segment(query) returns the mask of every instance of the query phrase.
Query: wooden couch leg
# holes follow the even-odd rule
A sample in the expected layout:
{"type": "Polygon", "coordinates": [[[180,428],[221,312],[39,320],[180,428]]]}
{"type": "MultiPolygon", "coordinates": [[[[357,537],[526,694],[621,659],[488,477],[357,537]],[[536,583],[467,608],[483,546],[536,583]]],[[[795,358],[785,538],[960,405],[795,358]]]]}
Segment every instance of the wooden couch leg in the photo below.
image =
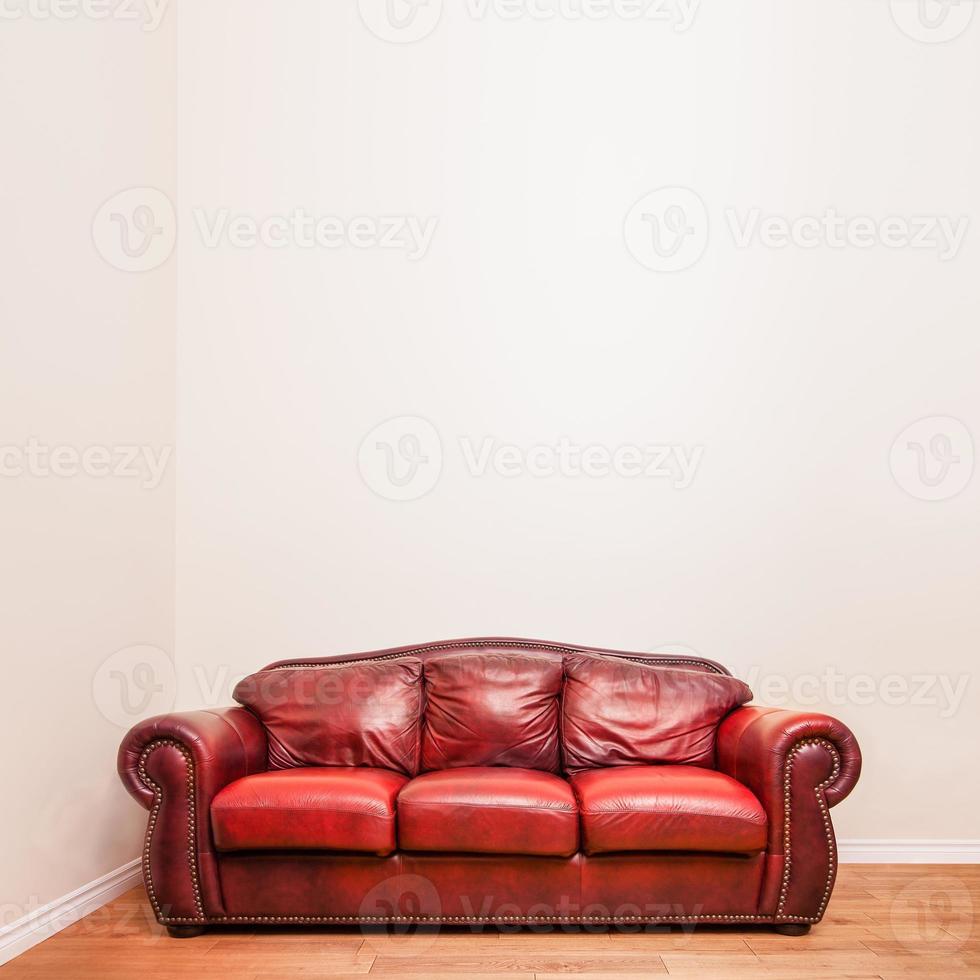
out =
{"type": "Polygon", "coordinates": [[[807,923],[784,923],[773,926],[776,933],[787,936],[802,936],[808,934],[812,926],[807,923]]]}
{"type": "Polygon", "coordinates": [[[170,937],[177,939],[184,939],[197,937],[203,934],[206,930],[206,926],[176,926],[168,925],[167,930],[170,937]]]}

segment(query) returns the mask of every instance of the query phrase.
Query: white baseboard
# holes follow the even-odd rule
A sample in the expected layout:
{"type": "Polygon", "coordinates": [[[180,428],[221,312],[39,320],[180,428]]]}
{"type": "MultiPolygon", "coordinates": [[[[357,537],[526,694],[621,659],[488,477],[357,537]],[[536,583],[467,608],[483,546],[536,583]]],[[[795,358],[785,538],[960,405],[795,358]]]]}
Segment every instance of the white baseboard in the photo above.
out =
{"type": "Polygon", "coordinates": [[[974,864],[980,862],[980,839],[842,839],[838,841],[839,860],[843,863],[974,864]]]}
{"type": "Polygon", "coordinates": [[[44,906],[33,910],[10,924],[0,928],[0,964],[5,963],[139,884],[142,879],[140,860],[137,858],[99,878],[44,906]]]}

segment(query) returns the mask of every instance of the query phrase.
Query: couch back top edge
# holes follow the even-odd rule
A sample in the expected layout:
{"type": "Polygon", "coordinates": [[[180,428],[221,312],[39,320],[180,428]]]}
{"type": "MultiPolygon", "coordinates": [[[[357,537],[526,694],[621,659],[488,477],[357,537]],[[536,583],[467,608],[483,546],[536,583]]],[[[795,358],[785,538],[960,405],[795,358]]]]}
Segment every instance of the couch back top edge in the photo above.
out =
{"type": "Polygon", "coordinates": [[[727,676],[731,676],[730,670],[715,661],[682,653],[633,652],[547,641],[509,637],[478,637],[434,642],[355,653],[313,658],[282,660],[269,664],[261,670],[268,670],[342,663],[373,662],[411,656],[425,660],[434,655],[487,648],[522,650],[539,655],[561,658],[564,654],[583,653],[615,657],[639,663],[654,663],[727,676]]]}

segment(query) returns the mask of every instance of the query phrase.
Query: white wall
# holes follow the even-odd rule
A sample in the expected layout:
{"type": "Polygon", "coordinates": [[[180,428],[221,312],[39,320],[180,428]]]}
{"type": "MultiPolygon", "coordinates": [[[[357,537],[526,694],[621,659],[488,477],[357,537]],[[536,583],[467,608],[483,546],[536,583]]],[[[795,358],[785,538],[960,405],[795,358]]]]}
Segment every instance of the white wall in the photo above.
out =
{"type": "Polygon", "coordinates": [[[175,180],[174,19],[147,33],[132,21],[6,17],[27,7],[7,2],[0,28],[0,112],[3,134],[0,156],[0,269],[0,604],[4,673],[0,827],[0,928],[131,861],[139,852],[146,815],[130,802],[115,773],[115,752],[127,725],[169,697],[164,690],[143,703],[142,690],[122,691],[111,672],[143,657],[134,647],[158,647],[157,661],[172,657],[174,588],[174,467],[154,479],[145,465],[126,465],[130,445],[162,460],[174,441],[175,262],[145,273],[127,273],[103,260],[94,243],[97,234],[112,257],[112,237],[92,224],[103,202],[128,187],[145,184],[172,191],[175,180]]]}
{"type": "MultiPolygon", "coordinates": [[[[683,643],[752,677],[762,700],[804,700],[841,716],[860,736],[867,770],[855,797],[836,813],[841,835],[862,838],[975,837],[978,690],[973,675],[979,622],[980,477],[941,502],[969,473],[973,445],[952,422],[936,421],[893,442],[916,419],[950,415],[975,433],[980,425],[976,277],[980,229],[970,226],[959,247],[887,247],[904,223],[929,215],[954,223],[978,213],[980,20],[944,44],[927,43],[905,6],[839,3],[703,3],[688,31],[657,21],[474,18],[453,2],[430,35],[410,44],[384,42],[367,30],[355,3],[208,1],[182,7],[179,28],[179,263],[177,645],[185,705],[272,659],[482,633],[507,633],[640,649],[683,643]],[[704,453],[688,488],[662,478],[470,475],[460,439],[530,447],[568,440],[579,446],[666,445],[704,453]],[[235,247],[226,234],[207,244],[219,211],[254,222],[302,209],[319,217],[406,215],[439,220],[430,250],[413,262],[398,248],[235,247]],[[647,192],[677,184],[696,192],[708,219],[689,206],[685,257],[704,255],[683,272],[650,271],[625,246],[626,213],[647,192]],[[845,247],[738,247],[724,216],[821,216],[831,207],[848,219],[897,217],[866,249],[860,224],[845,247]],[[399,447],[390,429],[363,441],[379,422],[421,416],[435,429],[403,422],[427,456],[407,494],[431,484],[441,440],[442,475],[422,498],[393,502],[378,441],[399,447]],[[910,441],[926,446],[946,432],[958,457],[934,491],[917,479],[910,441]],[[784,697],[773,684],[803,682],[784,697]]],[[[629,223],[626,235],[648,261],[650,224],[629,223]]],[[[376,26],[383,6],[364,3],[365,17],[376,26]]]]}

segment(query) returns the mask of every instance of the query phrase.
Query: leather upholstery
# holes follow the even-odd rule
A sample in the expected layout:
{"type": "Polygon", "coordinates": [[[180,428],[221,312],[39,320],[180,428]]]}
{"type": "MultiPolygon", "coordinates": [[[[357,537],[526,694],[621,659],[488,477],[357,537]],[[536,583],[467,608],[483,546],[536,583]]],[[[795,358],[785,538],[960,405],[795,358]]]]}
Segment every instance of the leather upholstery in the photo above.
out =
{"type": "Polygon", "coordinates": [[[564,766],[568,772],[613,766],[659,763],[713,766],[716,729],[720,720],[734,708],[752,698],[751,690],[742,682],[731,677],[674,669],[664,669],[609,658],[584,655],[572,655],[565,657],[565,684],[562,699],[562,731],[564,766]]]}
{"type": "Polygon", "coordinates": [[[276,917],[288,920],[338,922],[416,919],[422,917],[451,921],[455,926],[470,926],[477,921],[515,922],[521,916],[553,917],[581,914],[579,890],[582,857],[579,853],[568,858],[398,852],[388,857],[278,852],[222,855],[222,884],[227,903],[245,918],[276,917]]]}
{"type": "Polygon", "coordinates": [[[291,922],[582,922],[813,923],[823,916],[833,888],[837,859],[830,809],[851,791],[860,775],[861,753],[849,729],[829,716],[741,705],[751,694],[721,666],[700,658],[662,656],[505,638],[461,640],[272,666],[244,682],[235,693],[247,707],[159,716],[137,724],[119,748],[119,773],[129,792],[150,811],[143,860],[144,881],[157,919],[168,925],[291,922]],[[549,693],[559,670],[557,745],[566,776],[553,772],[548,730],[549,693]],[[434,723],[425,733],[433,771],[421,770],[426,672],[434,723]]]}
{"type": "MultiPolygon", "coordinates": [[[[837,777],[823,791],[829,805],[834,806],[846,798],[856,784],[861,772],[862,758],[856,739],[849,729],[836,718],[820,713],[752,706],[743,707],[729,715],[719,727],[717,768],[752,788],[764,803],[771,802],[774,807],[779,798],[782,764],[793,745],[805,739],[821,738],[831,743],[839,753],[841,765],[837,777]]],[[[776,828],[769,838],[773,846],[778,845],[776,828]]]]}
{"type": "Polygon", "coordinates": [[[636,766],[589,770],[573,775],[570,780],[580,809],[584,853],[591,855],[607,852],[642,851],[682,851],[748,853],[761,851],[766,847],[767,819],[761,804],[745,786],[720,773],[693,766],[636,766]]]}
{"type": "Polygon", "coordinates": [[[648,854],[642,853],[624,853],[583,857],[580,898],[581,907],[589,914],[596,914],[616,921],[632,915],[647,921],[699,922],[734,921],[741,924],[758,919],[758,895],[764,868],[764,854],[746,855],[683,853],[648,854]]]}
{"type": "Polygon", "coordinates": [[[444,655],[428,659],[424,667],[425,705],[422,750],[422,770],[480,766],[506,766],[557,771],[559,766],[558,701],[562,683],[562,660],[529,655],[518,651],[490,649],[477,654],[469,653],[444,655]]]}
{"type": "Polygon", "coordinates": [[[252,850],[325,850],[374,853],[383,857],[396,849],[395,800],[399,790],[407,783],[407,776],[386,770],[363,768],[299,768],[251,775],[230,784],[218,793],[211,806],[213,834],[217,849],[221,851],[252,850]]]}
{"type": "MultiPolygon", "coordinates": [[[[221,856],[221,883],[227,906],[234,909],[236,915],[268,923],[273,916],[278,920],[307,921],[315,917],[344,917],[348,922],[371,916],[412,914],[417,906],[402,880],[402,856],[400,852],[384,857],[340,853],[270,851],[226,853],[221,856]]],[[[323,976],[315,968],[311,965],[311,977],[323,976]]],[[[252,966],[245,976],[255,976],[252,966]]]]}
{"type": "Polygon", "coordinates": [[[412,775],[418,771],[422,704],[421,676],[423,663],[416,658],[407,657],[383,662],[263,671],[245,678],[235,687],[234,698],[257,715],[268,733],[270,770],[309,766],[361,766],[390,769],[412,775]]]}
{"type": "Polygon", "coordinates": [[[476,922],[522,923],[538,930],[544,922],[579,922],[588,927],[604,921],[622,922],[628,931],[640,930],[638,923],[745,921],[766,921],[757,912],[757,901],[765,855],[623,854],[588,857],[579,853],[567,858],[398,852],[388,857],[278,852],[225,854],[221,858],[222,884],[227,903],[240,916],[261,922],[266,917],[302,922],[409,921],[427,918],[472,928],[476,922]]]}
{"type": "Polygon", "coordinates": [[[861,772],[861,754],[852,732],[838,720],[824,714],[748,706],[731,713],[718,728],[718,769],[750,788],[765,808],[769,822],[766,872],[759,909],[782,918],[817,918],[822,915],[835,880],[837,860],[836,847],[827,810],[845,798],[853,788],[861,772]]]}
{"type": "Polygon", "coordinates": [[[568,907],[579,909],[579,884],[582,856],[576,853],[569,857],[540,857],[513,855],[438,854],[405,851],[402,858],[402,872],[427,908],[432,908],[433,914],[444,917],[461,916],[467,921],[511,921],[518,916],[533,916],[541,918],[560,915],[568,907]],[[428,884],[424,889],[416,887],[419,880],[428,884]]]}
{"type": "Polygon", "coordinates": [[[242,707],[212,711],[197,711],[152,717],[137,724],[125,737],[119,749],[117,765],[124,786],[151,814],[144,851],[143,877],[156,914],[200,918],[208,914],[224,914],[209,816],[210,804],[217,792],[230,782],[266,769],[266,735],[260,723],[242,707]]]}
{"type": "Polygon", "coordinates": [[[578,814],[572,790],[566,781],[553,774],[528,769],[483,767],[451,769],[423,774],[408,783],[398,797],[398,839],[400,848],[407,851],[569,856],[578,848],[578,814]]]}

